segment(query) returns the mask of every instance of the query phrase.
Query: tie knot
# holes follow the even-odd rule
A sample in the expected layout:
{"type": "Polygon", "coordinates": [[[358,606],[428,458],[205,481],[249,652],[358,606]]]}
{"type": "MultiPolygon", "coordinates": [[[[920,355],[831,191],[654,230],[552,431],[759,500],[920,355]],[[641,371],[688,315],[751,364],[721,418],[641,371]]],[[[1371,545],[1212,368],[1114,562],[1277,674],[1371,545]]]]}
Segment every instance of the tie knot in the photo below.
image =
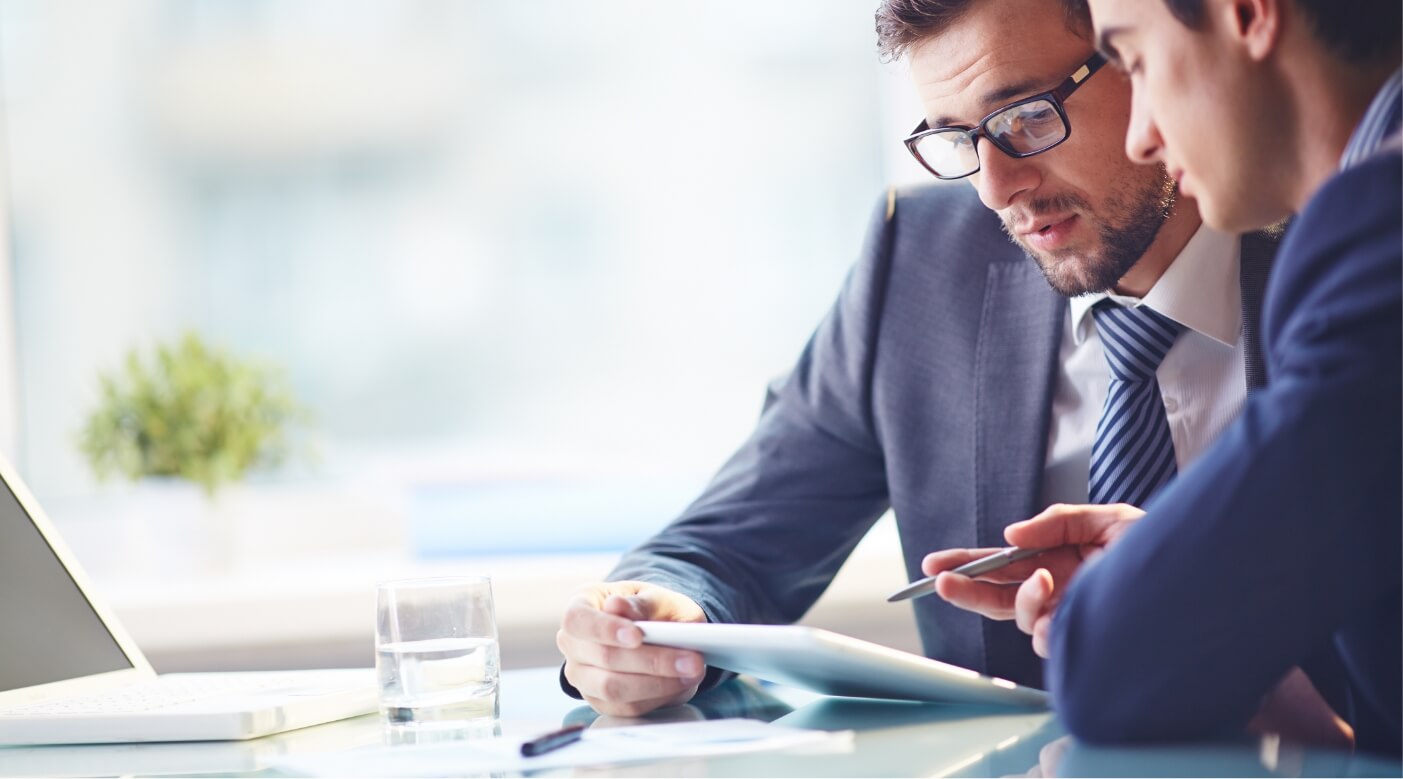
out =
{"type": "Polygon", "coordinates": [[[1108,363],[1114,377],[1124,381],[1147,381],[1154,378],[1155,372],[1183,328],[1180,324],[1146,306],[1127,308],[1106,299],[1093,307],[1093,314],[1108,363]]]}

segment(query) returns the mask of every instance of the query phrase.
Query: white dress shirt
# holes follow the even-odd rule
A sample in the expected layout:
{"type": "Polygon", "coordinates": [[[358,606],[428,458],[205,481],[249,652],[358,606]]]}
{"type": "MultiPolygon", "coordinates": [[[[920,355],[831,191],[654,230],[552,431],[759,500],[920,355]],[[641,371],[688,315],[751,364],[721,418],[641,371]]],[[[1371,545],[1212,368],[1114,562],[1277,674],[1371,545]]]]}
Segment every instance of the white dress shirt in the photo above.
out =
{"type": "Polygon", "coordinates": [[[1055,387],[1042,492],[1043,503],[1087,503],[1091,448],[1106,396],[1111,375],[1090,308],[1106,297],[1128,307],[1146,305],[1186,327],[1156,370],[1180,472],[1197,459],[1240,412],[1246,396],[1241,318],[1239,238],[1201,226],[1143,300],[1103,292],[1070,299],[1060,351],[1059,372],[1055,387]]]}

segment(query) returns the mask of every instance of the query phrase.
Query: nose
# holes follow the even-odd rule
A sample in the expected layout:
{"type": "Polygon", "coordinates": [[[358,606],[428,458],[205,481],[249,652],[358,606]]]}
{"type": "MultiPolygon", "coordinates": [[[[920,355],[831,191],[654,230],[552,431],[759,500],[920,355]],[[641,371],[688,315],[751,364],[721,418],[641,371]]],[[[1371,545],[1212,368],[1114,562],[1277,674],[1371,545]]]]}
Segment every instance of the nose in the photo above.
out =
{"type": "Polygon", "coordinates": [[[1022,194],[1036,189],[1041,182],[1041,174],[1036,158],[1013,158],[984,139],[979,139],[980,171],[971,178],[982,202],[990,209],[1000,211],[1008,207],[1022,194]]]}
{"type": "Polygon", "coordinates": [[[1127,130],[1125,146],[1127,156],[1131,161],[1141,164],[1150,164],[1162,161],[1164,143],[1143,94],[1143,89],[1134,89],[1131,102],[1131,112],[1127,130]]]}

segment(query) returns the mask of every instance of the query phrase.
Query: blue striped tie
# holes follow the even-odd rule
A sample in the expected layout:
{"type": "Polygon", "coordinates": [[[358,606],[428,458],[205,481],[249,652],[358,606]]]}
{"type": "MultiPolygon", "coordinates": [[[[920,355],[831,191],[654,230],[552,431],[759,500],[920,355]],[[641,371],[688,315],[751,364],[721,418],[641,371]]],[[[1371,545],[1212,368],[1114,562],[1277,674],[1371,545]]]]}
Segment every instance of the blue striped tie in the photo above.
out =
{"type": "Polygon", "coordinates": [[[1143,305],[1130,310],[1105,299],[1092,309],[1111,375],[1106,401],[1096,431],[1091,458],[1089,497],[1092,504],[1127,503],[1140,507],[1176,474],[1175,452],[1155,371],[1181,331],[1183,326],[1143,305]]]}

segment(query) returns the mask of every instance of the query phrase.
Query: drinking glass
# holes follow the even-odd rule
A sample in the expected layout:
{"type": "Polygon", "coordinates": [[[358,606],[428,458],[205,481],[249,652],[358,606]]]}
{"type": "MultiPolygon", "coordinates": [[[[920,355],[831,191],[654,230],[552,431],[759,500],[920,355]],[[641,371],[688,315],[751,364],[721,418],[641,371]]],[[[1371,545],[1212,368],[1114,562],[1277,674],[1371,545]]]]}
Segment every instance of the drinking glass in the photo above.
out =
{"type": "Polygon", "coordinates": [[[497,718],[499,710],[499,648],[490,578],[483,577],[450,577],[380,582],[378,586],[378,613],[376,637],[376,665],[380,686],[380,708],[385,722],[392,727],[443,729],[466,727],[497,718]]]}

